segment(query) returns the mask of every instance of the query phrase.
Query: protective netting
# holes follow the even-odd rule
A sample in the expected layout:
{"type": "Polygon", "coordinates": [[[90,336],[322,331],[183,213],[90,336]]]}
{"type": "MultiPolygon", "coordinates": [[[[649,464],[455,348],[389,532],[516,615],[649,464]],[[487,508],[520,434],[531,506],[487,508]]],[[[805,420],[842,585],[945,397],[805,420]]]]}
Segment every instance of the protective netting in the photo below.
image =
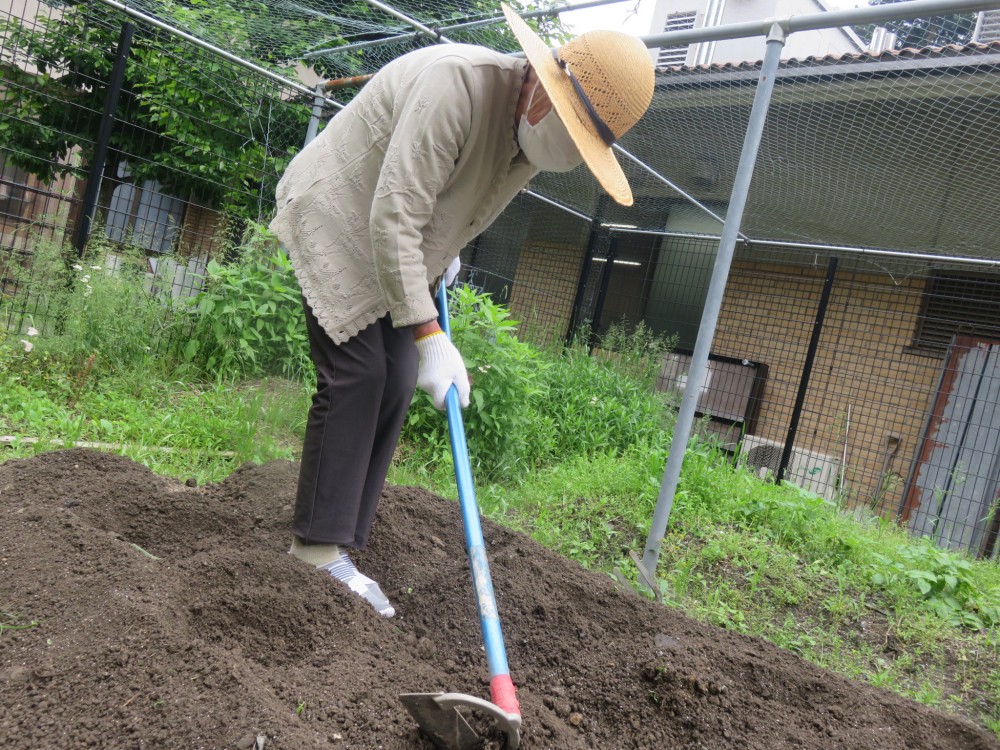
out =
{"type": "MultiPolygon", "coordinates": [[[[996,257],[998,229],[994,183],[1000,160],[1000,43],[783,63],[778,74],[742,226],[743,234],[757,239],[845,245],[973,257],[996,257]]],[[[653,105],[638,126],[622,140],[623,148],[720,215],[725,215],[758,76],[756,64],[660,71],[653,105]]],[[[637,199],[637,210],[613,210],[614,220],[649,229],[666,229],[671,206],[687,202],[655,175],[624,156],[627,173],[637,199]]],[[[584,169],[569,175],[549,175],[537,180],[534,188],[584,213],[596,212],[598,197],[584,169]]],[[[705,231],[716,234],[721,227],[704,211],[705,231]]]]}
{"type": "MultiPolygon", "coordinates": [[[[174,0],[130,0],[127,5],[243,58],[272,68],[285,68],[303,59],[321,75],[330,78],[372,73],[397,56],[429,44],[447,41],[485,45],[508,52],[519,48],[503,21],[498,3],[469,2],[464,0],[428,2],[408,0],[392,3],[328,0],[217,0],[210,2],[178,2],[174,0]]],[[[535,22],[541,31],[559,39],[559,26],[555,16],[538,16],[535,22]]],[[[533,10],[557,3],[538,3],[533,10]]]]}

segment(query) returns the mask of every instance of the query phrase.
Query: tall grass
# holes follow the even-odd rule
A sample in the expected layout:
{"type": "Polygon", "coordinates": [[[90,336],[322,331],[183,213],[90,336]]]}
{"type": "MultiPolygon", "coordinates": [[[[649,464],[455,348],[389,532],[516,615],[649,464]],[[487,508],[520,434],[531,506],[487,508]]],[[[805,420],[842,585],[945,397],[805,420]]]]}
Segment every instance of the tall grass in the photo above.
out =
{"type": "MultiPolygon", "coordinates": [[[[582,338],[562,350],[541,350],[516,338],[517,326],[505,308],[467,286],[454,290],[449,304],[453,339],[465,359],[473,381],[470,407],[463,413],[475,471],[483,482],[515,482],[533,470],[575,457],[601,453],[621,454],[637,444],[665,446],[673,416],[670,397],[650,387],[659,371],[659,357],[668,344],[645,329],[628,338],[615,329],[607,339],[609,347],[604,356],[589,357],[589,347],[582,338]]],[[[430,467],[450,464],[446,425],[427,397],[416,394],[403,433],[411,459],[430,467]]]]}

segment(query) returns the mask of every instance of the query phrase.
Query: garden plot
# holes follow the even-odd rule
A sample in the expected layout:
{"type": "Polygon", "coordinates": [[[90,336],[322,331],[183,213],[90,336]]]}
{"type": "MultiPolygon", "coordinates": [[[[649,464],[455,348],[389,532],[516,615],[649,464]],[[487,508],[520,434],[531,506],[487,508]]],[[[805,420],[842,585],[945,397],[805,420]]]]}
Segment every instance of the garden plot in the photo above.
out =
{"type": "MultiPolygon", "coordinates": [[[[217,486],[197,487],[157,476],[127,458],[76,449],[0,464],[0,744],[5,748],[253,748],[308,750],[312,748],[429,749],[396,696],[401,692],[449,690],[488,697],[487,672],[465,558],[458,505],[416,488],[387,487],[370,549],[358,556],[359,566],[380,581],[399,611],[393,620],[380,620],[363,601],[286,554],[297,467],[287,461],[243,468],[217,486]]],[[[973,750],[1000,747],[994,736],[964,720],[823,671],[768,643],[704,625],[651,602],[542,548],[527,537],[483,521],[513,676],[522,702],[525,748],[751,748],[847,748],[973,750]]],[[[502,741],[488,738],[483,747],[500,748],[502,741]]]]}

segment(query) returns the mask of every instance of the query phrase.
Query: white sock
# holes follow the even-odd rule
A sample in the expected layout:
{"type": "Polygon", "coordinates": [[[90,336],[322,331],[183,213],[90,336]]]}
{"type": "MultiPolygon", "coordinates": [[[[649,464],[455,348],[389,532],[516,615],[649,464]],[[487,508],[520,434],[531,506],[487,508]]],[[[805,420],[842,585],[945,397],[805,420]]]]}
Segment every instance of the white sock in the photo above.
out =
{"type": "Polygon", "coordinates": [[[346,552],[341,551],[337,559],[316,567],[328,572],[331,576],[345,584],[355,593],[359,595],[371,604],[380,615],[387,618],[394,616],[395,610],[376,582],[359,572],[346,552]]]}

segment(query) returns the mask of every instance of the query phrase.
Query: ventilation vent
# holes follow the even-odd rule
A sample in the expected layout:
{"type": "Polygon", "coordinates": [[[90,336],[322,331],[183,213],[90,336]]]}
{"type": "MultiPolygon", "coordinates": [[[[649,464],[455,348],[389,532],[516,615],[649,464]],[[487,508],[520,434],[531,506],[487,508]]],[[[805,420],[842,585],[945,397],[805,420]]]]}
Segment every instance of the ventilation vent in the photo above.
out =
{"type": "Polygon", "coordinates": [[[929,280],[924,297],[923,308],[914,337],[913,348],[929,353],[945,354],[954,334],[979,335],[992,338],[1000,337],[1000,281],[994,278],[962,274],[938,272],[929,280]]]}
{"type": "MultiPolygon", "coordinates": [[[[660,48],[657,57],[657,67],[668,67],[684,65],[686,61],[688,52],[688,45],[683,45],[667,48],[660,48]]],[[[695,25],[696,13],[692,12],[675,13],[668,15],[664,28],[665,32],[679,31],[693,29],[695,25]]]]}
{"type": "Polygon", "coordinates": [[[746,465],[752,470],[759,475],[766,473],[776,475],[780,466],[780,462],[782,453],[782,446],[778,445],[759,445],[749,450],[746,454],[746,465]]]}
{"type": "Polygon", "coordinates": [[[1000,9],[983,11],[979,15],[975,34],[973,40],[980,43],[988,43],[1000,40],[1000,9]]]}

